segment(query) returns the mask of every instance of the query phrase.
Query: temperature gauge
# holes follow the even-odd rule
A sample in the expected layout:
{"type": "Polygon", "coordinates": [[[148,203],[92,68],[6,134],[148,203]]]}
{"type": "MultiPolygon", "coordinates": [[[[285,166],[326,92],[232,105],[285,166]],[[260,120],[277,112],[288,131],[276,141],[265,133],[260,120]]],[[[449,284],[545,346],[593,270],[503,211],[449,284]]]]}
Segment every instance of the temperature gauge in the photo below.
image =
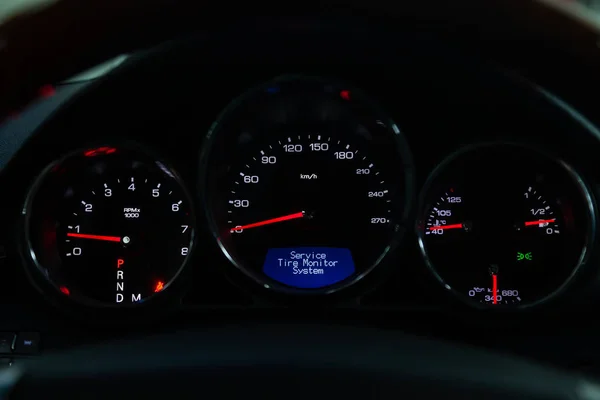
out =
{"type": "Polygon", "coordinates": [[[579,178],[569,167],[532,150],[512,145],[480,146],[476,151],[465,151],[444,162],[429,180],[422,198],[422,218],[417,227],[422,252],[427,264],[444,286],[468,301],[493,306],[528,305],[539,302],[558,292],[574,277],[586,255],[590,221],[593,217],[593,207],[587,190],[579,178]]]}
{"type": "Polygon", "coordinates": [[[438,198],[436,202],[431,208],[426,224],[425,235],[434,235],[459,236],[466,232],[471,232],[472,224],[465,216],[465,211],[462,193],[457,191],[453,188],[451,188],[438,198]]]}

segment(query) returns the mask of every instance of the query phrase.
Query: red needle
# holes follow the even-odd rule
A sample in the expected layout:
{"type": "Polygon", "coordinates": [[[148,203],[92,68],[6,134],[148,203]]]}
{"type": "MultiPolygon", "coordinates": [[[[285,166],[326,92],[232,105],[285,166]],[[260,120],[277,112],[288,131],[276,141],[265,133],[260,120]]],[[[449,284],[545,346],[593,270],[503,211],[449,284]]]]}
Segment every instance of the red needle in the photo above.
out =
{"type": "Polygon", "coordinates": [[[429,227],[430,230],[436,230],[440,229],[444,230],[449,229],[458,229],[463,228],[463,224],[461,223],[457,224],[445,225],[441,225],[429,227]]]}
{"type": "Polygon", "coordinates": [[[287,215],[258,222],[236,227],[231,229],[230,232],[232,233],[235,231],[253,228],[262,226],[276,223],[296,219],[303,218],[305,215],[304,211],[296,213],[287,215]]]}
{"type": "Polygon", "coordinates": [[[121,242],[121,237],[109,236],[93,235],[89,234],[69,233],[67,233],[67,236],[70,237],[85,239],[89,239],[105,241],[116,242],[121,242]]]}
{"type": "Polygon", "coordinates": [[[493,273],[492,278],[493,282],[492,283],[493,301],[493,304],[497,304],[497,290],[498,292],[497,283],[497,275],[493,273]]]}
{"type": "Polygon", "coordinates": [[[556,219],[546,219],[548,220],[543,220],[529,221],[525,222],[525,226],[531,226],[540,224],[549,223],[555,222],[556,219]]]}

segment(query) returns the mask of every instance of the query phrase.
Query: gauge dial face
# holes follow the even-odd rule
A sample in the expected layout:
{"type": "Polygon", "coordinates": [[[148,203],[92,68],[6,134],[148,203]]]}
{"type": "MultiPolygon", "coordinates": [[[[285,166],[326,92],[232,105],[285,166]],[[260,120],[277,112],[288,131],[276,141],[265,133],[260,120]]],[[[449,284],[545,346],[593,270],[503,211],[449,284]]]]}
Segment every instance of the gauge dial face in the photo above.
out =
{"type": "Polygon", "coordinates": [[[300,80],[284,80],[253,91],[226,112],[211,134],[214,139],[207,146],[218,158],[205,153],[207,178],[204,193],[218,194],[208,199],[210,221],[225,253],[242,271],[267,287],[291,291],[329,292],[348,285],[374,268],[397,240],[406,207],[407,167],[401,156],[403,143],[392,122],[367,105],[357,92],[334,87],[321,81],[304,78],[300,80]],[[228,152],[214,150],[228,148],[228,152]]]}
{"type": "Polygon", "coordinates": [[[593,210],[585,188],[577,176],[567,167],[542,154],[516,146],[499,145],[482,147],[462,153],[443,163],[430,180],[424,196],[423,218],[417,227],[424,256],[437,277],[449,288],[470,302],[493,306],[515,306],[528,305],[542,301],[553,295],[571,280],[584,258],[589,235],[589,224],[593,218],[593,210]],[[521,160],[518,156],[523,156],[522,161],[506,164],[507,159],[521,160]]]}
{"type": "Polygon", "coordinates": [[[288,278],[288,268],[295,277],[291,283],[303,288],[318,288],[339,282],[355,272],[352,264],[364,265],[376,259],[383,251],[394,231],[392,186],[381,175],[374,163],[352,146],[330,136],[305,134],[280,139],[251,156],[231,185],[231,196],[228,205],[231,244],[253,265],[264,265],[264,272],[283,282],[288,278]],[[289,257],[290,267],[284,267],[286,253],[283,249],[292,248],[297,257],[289,257]],[[365,235],[380,245],[361,248],[365,235]],[[277,257],[269,264],[265,262],[265,249],[267,257],[277,257]],[[295,251],[299,243],[303,246],[295,251]]]}
{"type": "Polygon", "coordinates": [[[84,302],[102,305],[123,306],[141,303],[166,289],[177,276],[189,255],[193,239],[194,225],[190,200],[176,176],[162,164],[135,152],[114,148],[102,148],[73,154],[52,167],[42,178],[30,205],[29,232],[32,256],[39,271],[65,295],[84,302]]]}

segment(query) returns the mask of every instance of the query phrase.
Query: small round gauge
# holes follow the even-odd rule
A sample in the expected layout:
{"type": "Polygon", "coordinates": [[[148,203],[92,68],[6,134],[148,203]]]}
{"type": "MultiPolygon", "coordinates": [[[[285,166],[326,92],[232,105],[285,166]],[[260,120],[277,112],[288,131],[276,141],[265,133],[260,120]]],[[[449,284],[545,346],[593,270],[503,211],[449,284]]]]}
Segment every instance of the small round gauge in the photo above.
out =
{"type": "Polygon", "coordinates": [[[511,144],[488,144],[465,149],[443,162],[430,177],[422,195],[421,219],[417,227],[421,250],[430,268],[446,288],[472,303],[493,306],[526,306],[539,303],[560,292],[570,282],[586,259],[587,251],[593,232],[594,209],[590,193],[578,175],[567,165],[533,149],[511,144]]]}
{"type": "Polygon", "coordinates": [[[398,239],[407,209],[412,177],[407,148],[397,127],[357,90],[332,84],[316,78],[290,77],[280,79],[251,91],[228,107],[209,134],[202,158],[202,169],[205,179],[201,187],[207,203],[212,227],[222,249],[238,268],[265,287],[287,292],[330,293],[357,281],[378,265],[398,239]]]}
{"type": "Polygon", "coordinates": [[[81,302],[96,305],[121,306],[140,304],[166,289],[180,273],[190,254],[194,236],[194,220],[191,201],[176,174],[162,163],[136,150],[114,147],[100,147],[73,153],[48,167],[37,181],[25,204],[27,254],[33,262],[35,276],[44,278],[63,294],[81,302]]]}

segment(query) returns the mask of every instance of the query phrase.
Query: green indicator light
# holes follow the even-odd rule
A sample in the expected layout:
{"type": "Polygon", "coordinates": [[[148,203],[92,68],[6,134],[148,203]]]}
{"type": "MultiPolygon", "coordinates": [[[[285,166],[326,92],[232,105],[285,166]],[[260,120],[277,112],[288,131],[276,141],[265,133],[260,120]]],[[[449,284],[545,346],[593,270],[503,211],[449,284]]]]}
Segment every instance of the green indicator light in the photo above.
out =
{"type": "Polygon", "coordinates": [[[528,261],[532,261],[532,252],[523,253],[519,252],[517,252],[517,261],[527,260],[528,261]]]}

